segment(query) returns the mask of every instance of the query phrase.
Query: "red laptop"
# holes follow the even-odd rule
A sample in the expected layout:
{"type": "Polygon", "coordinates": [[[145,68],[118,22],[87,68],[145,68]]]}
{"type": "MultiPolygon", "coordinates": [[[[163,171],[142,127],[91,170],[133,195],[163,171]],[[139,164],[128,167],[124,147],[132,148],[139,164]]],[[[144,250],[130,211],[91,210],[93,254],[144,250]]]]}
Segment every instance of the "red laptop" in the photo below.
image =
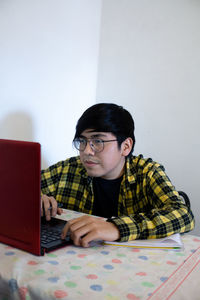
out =
{"type": "Polygon", "coordinates": [[[10,245],[37,255],[44,255],[45,252],[48,252],[71,243],[69,237],[62,241],[60,238],[61,231],[64,226],[66,221],[53,218],[48,222],[41,218],[40,180],[41,150],[40,143],[0,139],[0,242],[10,245]],[[40,230],[45,230],[44,237],[40,230]]]}

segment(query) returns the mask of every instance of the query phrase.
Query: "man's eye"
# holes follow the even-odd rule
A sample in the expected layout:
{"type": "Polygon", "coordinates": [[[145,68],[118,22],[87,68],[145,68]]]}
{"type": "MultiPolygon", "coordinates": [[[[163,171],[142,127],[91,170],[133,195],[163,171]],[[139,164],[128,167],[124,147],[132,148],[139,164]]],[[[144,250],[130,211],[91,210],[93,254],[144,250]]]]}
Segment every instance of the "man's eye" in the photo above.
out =
{"type": "Polygon", "coordinates": [[[79,139],[79,143],[81,144],[85,144],[86,141],[83,139],[79,139]]]}
{"type": "Polygon", "coordinates": [[[93,140],[93,143],[96,144],[101,144],[102,142],[102,140],[98,139],[93,140]]]}

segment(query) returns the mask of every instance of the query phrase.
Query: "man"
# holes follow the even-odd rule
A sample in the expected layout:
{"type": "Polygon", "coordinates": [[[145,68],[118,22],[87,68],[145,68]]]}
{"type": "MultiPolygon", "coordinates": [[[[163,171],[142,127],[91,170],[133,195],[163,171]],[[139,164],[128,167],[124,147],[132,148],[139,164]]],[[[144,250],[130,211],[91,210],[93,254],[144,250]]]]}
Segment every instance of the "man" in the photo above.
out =
{"type": "Polygon", "coordinates": [[[69,230],[73,243],[78,246],[88,247],[91,241],[97,239],[112,241],[126,241],[136,239],[161,238],[176,233],[188,232],[194,228],[194,218],[190,209],[185,205],[164,171],[164,167],[149,159],[144,159],[142,155],[138,156],[132,156],[135,142],[134,131],[134,122],[129,112],[122,107],[115,104],[108,104],[103,103],[94,105],[86,110],[78,121],[73,142],[80,155],[58,163],[41,172],[41,180],[42,200],[46,219],[50,220],[50,204],[52,208],[52,215],[61,214],[61,210],[57,204],[61,202],[65,208],[89,214],[68,222],[63,229],[62,238],[64,238],[69,230]],[[90,214],[96,215],[104,218],[96,218],[90,214]]]}

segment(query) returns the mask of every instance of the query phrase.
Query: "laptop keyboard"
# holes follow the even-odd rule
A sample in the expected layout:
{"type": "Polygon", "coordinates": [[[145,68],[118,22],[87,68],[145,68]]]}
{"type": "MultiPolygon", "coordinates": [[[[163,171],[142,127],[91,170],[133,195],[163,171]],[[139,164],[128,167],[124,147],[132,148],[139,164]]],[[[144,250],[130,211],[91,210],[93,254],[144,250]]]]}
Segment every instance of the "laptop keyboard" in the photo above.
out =
{"type": "Polygon", "coordinates": [[[59,229],[54,229],[52,228],[49,230],[48,226],[42,225],[41,234],[41,242],[44,244],[46,244],[53,241],[60,240],[61,238],[61,233],[62,229],[58,230],[59,229]]]}
{"type": "MultiPolygon", "coordinates": [[[[61,233],[65,223],[67,223],[55,218],[51,218],[51,220],[50,221],[46,221],[44,217],[42,217],[41,228],[41,244],[44,246],[48,246],[48,244],[51,244],[57,241],[62,241],[61,238],[61,233]]],[[[70,239],[70,235],[68,234],[65,239],[69,241],[70,239]]]]}

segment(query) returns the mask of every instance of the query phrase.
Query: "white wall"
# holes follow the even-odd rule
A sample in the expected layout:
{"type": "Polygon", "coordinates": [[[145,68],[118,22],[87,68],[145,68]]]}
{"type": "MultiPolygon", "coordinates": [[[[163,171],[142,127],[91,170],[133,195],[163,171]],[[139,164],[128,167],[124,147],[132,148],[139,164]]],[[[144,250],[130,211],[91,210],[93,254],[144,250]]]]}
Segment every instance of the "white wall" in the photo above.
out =
{"type": "Polygon", "coordinates": [[[200,1],[193,0],[103,0],[103,6],[101,24],[101,40],[100,35],[101,0],[8,0],[0,2],[0,138],[9,138],[38,141],[42,144],[43,160],[43,168],[57,161],[76,154],[71,145],[77,120],[85,109],[97,101],[114,102],[124,105],[132,113],[136,123],[136,144],[135,153],[141,153],[163,163],[168,174],[177,188],[186,191],[190,197],[197,222],[195,233],[199,234],[199,171],[200,167],[199,159],[200,149],[199,130],[200,126],[199,115],[200,86],[198,83],[200,75],[200,1]],[[100,39],[100,55],[98,61],[99,41],[100,39]]]}
{"type": "Polygon", "coordinates": [[[72,147],[72,140],[74,135],[76,122],[84,110],[95,102],[97,67],[99,44],[101,0],[37,0],[31,1],[21,0],[0,1],[0,138],[23,139],[21,140],[37,141],[42,144],[43,162],[44,167],[77,153],[72,147]]]}
{"type": "Polygon", "coordinates": [[[199,175],[200,165],[200,138],[199,134],[200,126],[200,83],[200,1],[184,0],[103,0],[100,50],[97,89],[97,101],[113,102],[123,105],[132,113],[136,124],[136,143],[135,154],[141,153],[162,163],[165,167],[167,173],[178,190],[183,190],[190,196],[192,208],[196,218],[196,225],[195,234],[200,234],[199,175]]]}

